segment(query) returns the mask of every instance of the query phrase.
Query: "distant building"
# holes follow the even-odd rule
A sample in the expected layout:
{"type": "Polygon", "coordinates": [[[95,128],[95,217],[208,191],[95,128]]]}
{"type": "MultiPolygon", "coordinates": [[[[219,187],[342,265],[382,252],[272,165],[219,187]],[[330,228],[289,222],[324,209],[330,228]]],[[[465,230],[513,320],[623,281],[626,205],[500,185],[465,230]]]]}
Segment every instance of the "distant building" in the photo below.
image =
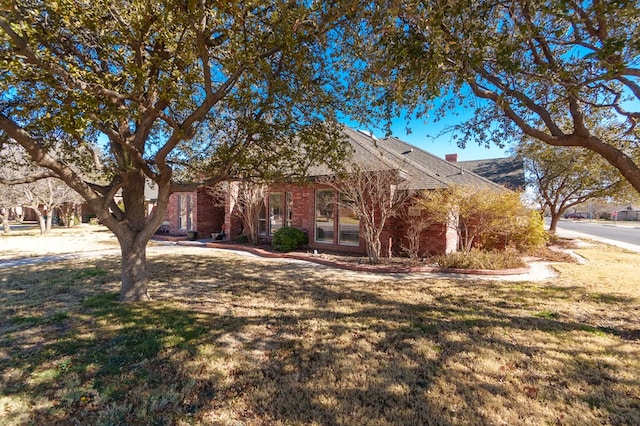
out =
{"type": "Polygon", "coordinates": [[[617,211],[617,220],[626,221],[636,221],[640,220],[640,207],[638,206],[629,205],[617,211]]]}

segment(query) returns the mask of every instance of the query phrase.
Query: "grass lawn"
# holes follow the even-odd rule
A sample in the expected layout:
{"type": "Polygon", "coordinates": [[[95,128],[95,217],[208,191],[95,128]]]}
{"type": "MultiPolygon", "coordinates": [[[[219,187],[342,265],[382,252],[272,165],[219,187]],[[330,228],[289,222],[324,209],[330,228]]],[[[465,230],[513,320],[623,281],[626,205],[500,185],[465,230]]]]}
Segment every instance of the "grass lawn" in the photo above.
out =
{"type": "Polygon", "coordinates": [[[589,261],[586,265],[558,264],[559,277],[547,283],[513,283],[478,280],[377,278],[304,264],[259,259],[222,251],[181,247],[170,255],[149,254],[152,303],[125,305],[116,302],[119,284],[117,256],[0,270],[0,424],[211,425],[316,424],[374,425],[461,424],[549,425],[636,424],[640,421],[640,275],[636,272],[638,255],[598,245],[578,250],[589,261]]]}

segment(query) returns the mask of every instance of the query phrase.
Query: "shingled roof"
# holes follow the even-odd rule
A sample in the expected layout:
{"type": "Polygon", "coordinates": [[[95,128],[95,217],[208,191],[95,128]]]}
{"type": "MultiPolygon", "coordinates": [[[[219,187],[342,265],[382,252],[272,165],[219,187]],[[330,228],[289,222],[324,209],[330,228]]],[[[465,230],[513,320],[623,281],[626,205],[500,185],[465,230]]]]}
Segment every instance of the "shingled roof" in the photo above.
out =
{"type": "Polygon", "coordinates": [[[512,157],[488,159],[484,160],[467,161],[457,162],[464,168],[504,186],[511,189],[523,189],[525,186],[524,167],[522,159],[512,156],[512,157]]]}
{"type": "MultiPolygon", "coordinates": [[[[352,152],[351,162],[366,171],[387,170],[398,170],[403,176],[407,176],[408,187],[412,189],[436,189],[459,185],[482,187],[500,187],[496,183],[465,169],[394,137],[377,139],[366,132],[355,130],[344,125],[343,131],[347,142],[351,146],[352,152]]],[[[311,174],[316,176],[332,174],[325,168],[317,168],[311,174]]]]}

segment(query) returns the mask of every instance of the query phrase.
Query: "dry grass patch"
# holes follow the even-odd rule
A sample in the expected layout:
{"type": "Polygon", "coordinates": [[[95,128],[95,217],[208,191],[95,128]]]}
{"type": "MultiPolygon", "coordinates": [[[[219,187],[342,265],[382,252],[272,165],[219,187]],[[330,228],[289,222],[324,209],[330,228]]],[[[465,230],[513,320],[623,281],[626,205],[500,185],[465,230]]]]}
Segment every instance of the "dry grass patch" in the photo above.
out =
{"type": "Polygon", "coordinates": [[[277,262],[207,249],[177,248],[169,255],[149,253],[152,303],[125,305],[116,302],[118,258],[81,260],[2,271],[0,305],[0,424],[243,424],[250,425],[307,424],[443,424],[633,424],[640,416],[640,334],[638,330],[638,290],[612,294],[601,288],[596,298],[591,286],[563,273],[558,281],[540,284],[438,279],[359,279],[359,275],[302,263],[277,262]]]}
{"type": "Polygon", "coordinates": [[[0,260],[12,259],[26,257],[79,252],[110,249],[120,249],[115,235],[105,227],[100,225],[88,225],[84,224],[77,227],[70,228],[54,227],[48,235],[40,235],[39,230],[35,228],[23,230],[13,230],[9,233],[0,235],[0,260]]]}
{"type": "Polygon", "coordinates": [[[563,283],[568,283],[586,288],[596,298],[600,294],[603,299],[623,297],[637,297],[640,291],[640,273],[638,273],[638,264],[639,254],[631,251],[600,243],[583,245],[573,251],[586,260],[587,265],[564,263],[555,265],[554,269],[559,272],[563,283]]]}

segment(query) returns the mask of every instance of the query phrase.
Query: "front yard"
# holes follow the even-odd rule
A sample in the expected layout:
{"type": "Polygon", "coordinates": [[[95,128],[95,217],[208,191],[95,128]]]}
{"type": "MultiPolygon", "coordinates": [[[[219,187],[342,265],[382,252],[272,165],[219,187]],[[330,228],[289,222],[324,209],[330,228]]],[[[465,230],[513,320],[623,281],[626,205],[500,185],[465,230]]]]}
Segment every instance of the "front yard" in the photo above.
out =
{"type": "Polygon", "coordinates": [[[585,265],[557,265],[560,277],[545,283],[413,278],[365,275],[306,264],[260,259],[230,252],[185,247],[149,255],[153,303],[126,305],[116,302],[119,284],[117,256],[0,270],[0,424],[218,424],[222,425],[301,424],[445,424],[634,424],[640,419],[640,279],[636,273],[615,272],[637,263],[637,254],[599,246],[578,250],[589,262],[585,265]]]}

